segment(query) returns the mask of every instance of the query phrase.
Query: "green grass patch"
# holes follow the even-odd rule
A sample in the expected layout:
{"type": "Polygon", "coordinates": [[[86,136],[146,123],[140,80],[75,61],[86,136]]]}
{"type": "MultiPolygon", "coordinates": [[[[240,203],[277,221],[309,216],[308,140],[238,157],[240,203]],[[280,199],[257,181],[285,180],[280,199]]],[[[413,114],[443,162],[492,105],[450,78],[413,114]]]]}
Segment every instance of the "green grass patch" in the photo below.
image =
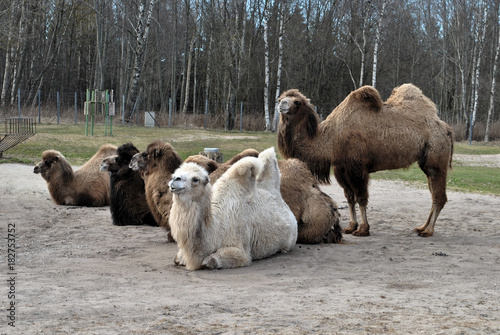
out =
{"type": "MultiPolygon", "coordinates": [[[[72,165],[81,165],[94,155],[98,148],[103,144],[110,143],[117,146],[130,141],[140,150],[144,150],[151,141],[158,139],[171,143],[183,159],[200,152],[205,148],[210,147],[220,148],[225,160],[250,147],[260,151],[276,145],[276,133],[264,132],[249,132],[171,128],[152,128],[115,125],[113,129],[113,136],[104,136],[105,130],[104,125],[95,125],[94,130],[94,136],[85,136],[85,125],[70,125],[38,124],[36,135],[4,153],[4,157],[0,159],[0,163],[21,163],[33,165],[39,161],[44,150],[53,149],[62,152],[72,165]]],[[[449,173],[448,184],[449,189],[462,191],[500,195],[500,169],[496,168],[470,166],[464,165],[454,165],[453,170],[449,173]]],[[[407,169],[383,171],[372,174],[372,178],[376,179],[399,180],[416,184],[423,187],[427,187],[426,177],[416,164],[407,169]]],[[[498,143],[485,145],[474,143],[472,146],[465,142],[455,143],[455,153],[470,155],[487,155],[500,154],[498,143]]]]}
{"type": "MultiPolygon", "coordinates": [[[[500,169],[496,168],[473,166],[455,166],[448,174],[448,181],[447,188],[451,190],[487,194],[500,195],[500,169]]],[[[420,187],[427,187],[427,179],[425,175],[420,169],[417,164],[413,164],[409,169],[389,170],[377,172],[371,175],[372,179],[387,180],[398,180],[411,183],[420,187]]]]}
{"type": "Polygon", "coordinates": [[[129,126],[113,126],[113,136],[104,136],[105,132],[104,126],[94,126],[94,136],[85,136],[85,125],[63,125],[37,124],[37,134],[27,140],[4,153],[5,158],[0,158],[0,163],[18,163],[35,164],[41,159],[41,155],[44,150],[52,149],[60,151],[72,165],[81,165],[94,155],[98,148],[103,144],[110,143],[117,146],[130,141],[140,150],[145,150],[148,144],[154,140],[159,139],[172,144],[180,156],[184,159],[191,155],[197,154],[207,147],[219,148],[224,155],[225,160],[246,149],[251,148],[261,151],[272,146],[276,147],[276,134],[267,132],[248,132],[169,128],[152,128],[129,126]]]}
{"type": "Polygon", "coordinates": [[[498,142],[494,144],[487,145],[483,144],[478,144],[474,143],[473,145],[469,145],[467,142],[454,143],[454,153],[458,154],[473,155],[491,155],[500,154],[500,147],[498,146],[498,142]]]}

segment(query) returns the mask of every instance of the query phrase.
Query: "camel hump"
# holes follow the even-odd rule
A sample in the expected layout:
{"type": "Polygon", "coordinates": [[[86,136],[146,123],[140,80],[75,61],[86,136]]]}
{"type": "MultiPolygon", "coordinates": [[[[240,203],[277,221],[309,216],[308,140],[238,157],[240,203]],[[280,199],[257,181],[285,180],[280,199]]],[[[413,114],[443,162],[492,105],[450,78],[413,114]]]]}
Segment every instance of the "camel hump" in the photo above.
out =
{"type": "Polygon", "coordinates": [[[352,92],[349,96],[348,101],[352,103],[361,104],[362,108],[371,110],[372,111],[377,112],[381,110],[383,106],[383,102],[378,91],[374,87],[366,85],[352,92]]]}
{"type": "Polygon", "coordinates": [[[409,105],[418,106],[417,111],[434,114],[438,113],[435,105],[429,98],[425,96],[419,88],[412,84],[408,83],[399,86],[393,89],[391,96],[387,99],[386,104],[394,106],[409,105]]]}

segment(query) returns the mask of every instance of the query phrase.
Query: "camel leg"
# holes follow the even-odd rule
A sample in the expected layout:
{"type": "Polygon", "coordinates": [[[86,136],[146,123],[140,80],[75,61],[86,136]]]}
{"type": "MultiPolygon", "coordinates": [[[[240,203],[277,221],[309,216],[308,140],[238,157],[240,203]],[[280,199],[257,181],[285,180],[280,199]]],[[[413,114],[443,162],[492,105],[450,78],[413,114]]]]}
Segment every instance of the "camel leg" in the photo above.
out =
{"type": "Polygon", "coordinates": [[[214,269],[233,268],[247,266],[251,264],[252,259],[243,249],[235,247],[224,247],[219,249],[214,253],[208,256],[203,259],[202,264],[202,268],[210,269],[214,269]]]}
{"type": "Polygon", "coordinates": [[[350,177],[350,183],[355,191],[356,201],[359,206],[361,217],[361,223],[356,231],[352,233],[355,236],[370,236],[369,227],[366,210],[368,202],[368,190],[369,174],[365,172],[363,168],[355,168],[352,170],[358,173],[353,173],[350,177]]]}
{"type": "Polygon", "coordinates": [[[339,185],[343,188],[345,197],[346,197],[348,204],[350,219],[349,226],[341,231],[346,234],[351,234],[358,229],[358,224],[356,214],[356,207],[355,194],[348,181],[347,176],[346,169],[338,167],[334,167],[334,175],[339,185]]]}
{"type": "Polygon", "coordinates": [[[446,188],[446,172],[444,173],[440,172],[439,170],[431,168],[427,170],[422,169],[429,175],[427,176],[429,188],[432,194],[432,206],[429,214],[425,224],[420,227],[413,229],[422,237],[429,237],[433,235],[434,231],[434,227],[438,217],[442,209],[447,201],[446,188]]]}
{"type": "Polygon", "coordinates": [[[361,223],[359,227],[359,229],[354,232],[353,233],[354,236],[368,236],[370,235],[369,230],[369,226],[367,218],[366,209],[367,205],[359,205],[361,217],[361,223]]]}

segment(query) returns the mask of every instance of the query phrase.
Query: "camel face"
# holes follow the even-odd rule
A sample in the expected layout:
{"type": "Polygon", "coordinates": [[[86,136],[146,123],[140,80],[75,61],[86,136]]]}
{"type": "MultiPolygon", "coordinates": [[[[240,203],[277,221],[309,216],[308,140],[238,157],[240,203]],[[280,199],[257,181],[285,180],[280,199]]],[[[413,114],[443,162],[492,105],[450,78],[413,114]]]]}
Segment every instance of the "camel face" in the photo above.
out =
{"type": "Polygon", "coordinates": [[[279,112],[282,114],[288,114],[290,111],[290,109],[293,105],[294,104],[293,99],[289,98],[283,98],[279,103],[279,112]]]}
{"type": "Polygon", "coordinates": [[[134,171],[144,170],[146,168],[147,164],[147,154],[148,153],[144,152],[142,153],[138,153],[133,156],[129,164],[129,167],[134,171]]]}
{"type": "Polygon", "coordinates": [[[34,167],[34,171],[32,171],[36,174],[41,174],[44,179],[48,179],[50,175],[50,171],[53,166],[53,164],[56,164],[59,160],[60,156],[62,156],[59,152],[53,151],[48,151],[42,156],[42,160],[34,167]]]}
{"type": "Polygon", "coordinates": [[[100,167],[100,171],[116,172],[119,168],[117,161],[118,155],[114,155],[112,156],[107,157],[101,162],[100,167]]]}
{"type": "Polygon", "coordinates": [[[180,194],[185,193],[196,194],[194,193],[204,192],[203,188],[198,187],[201,185],[204,186],[209,182],[208,172],[205,169],[195,163],[188,163],[183,163],[183,169],[178,169],[172,176],[172,178],[169,183],[170,191],[174,194],[180,195],[180,194]]]}

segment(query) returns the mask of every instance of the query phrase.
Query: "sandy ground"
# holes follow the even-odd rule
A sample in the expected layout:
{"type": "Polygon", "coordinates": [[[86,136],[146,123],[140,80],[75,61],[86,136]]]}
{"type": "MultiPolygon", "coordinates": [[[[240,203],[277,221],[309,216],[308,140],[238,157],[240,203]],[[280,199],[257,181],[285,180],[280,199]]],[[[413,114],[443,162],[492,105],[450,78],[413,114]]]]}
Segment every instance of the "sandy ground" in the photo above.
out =
{"type": "MultiPolygon", "coordinates": [[[[296,245],[291,252],[255,262],[249,267],[237,269],[189,272],[172,264],[177,245],[165,242],[166,232],[154,227],[116,227],[111,224],[109,208],[59,207],[52,202],[42,177],[32,173],[32,166],[4,164],[0,166],[0,260],[1,274],[0,295],[1,303],[0,334],[327,334],[499,334],[500,327],[500,197],[449,192],[449,201],[442,212],[433,237],[420,239],[411,229],[423,224],[430,207],[429,190],[415,188],[398,182],[371,181],[369,212],[372,236],[364,238],[345,236],[345,245],[296,245]],[[15,264],[8,268],[7,229],[15,226],[15,264]],[[15,303],[15,328],[8,326],[11,302],[15,303]]],[[[322,188],[337,201],[341,209],[343,227],[348,225],[348,214],[341,188],[335,184],[322,188]]]]}

